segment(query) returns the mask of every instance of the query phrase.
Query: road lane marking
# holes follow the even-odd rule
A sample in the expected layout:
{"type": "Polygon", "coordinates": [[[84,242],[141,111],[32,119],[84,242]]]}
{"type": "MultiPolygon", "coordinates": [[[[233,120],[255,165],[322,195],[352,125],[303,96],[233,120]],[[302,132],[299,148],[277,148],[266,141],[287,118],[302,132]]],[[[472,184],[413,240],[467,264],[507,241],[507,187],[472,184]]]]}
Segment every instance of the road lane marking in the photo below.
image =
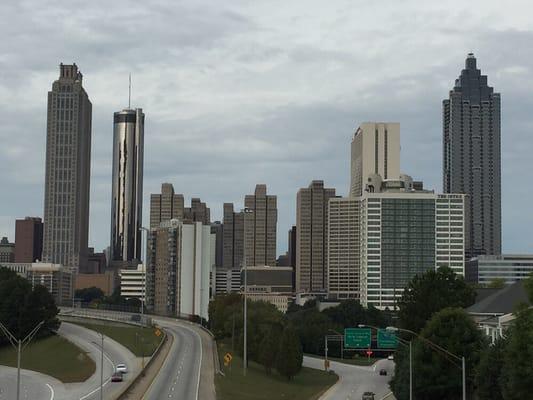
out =
{"type": "Polygon", "coordinates": [[[47,383],[46,385],[49,389],[51,393],[51,395],[50,400],[54,400],[54,391],[51,385],[47,383]]]}

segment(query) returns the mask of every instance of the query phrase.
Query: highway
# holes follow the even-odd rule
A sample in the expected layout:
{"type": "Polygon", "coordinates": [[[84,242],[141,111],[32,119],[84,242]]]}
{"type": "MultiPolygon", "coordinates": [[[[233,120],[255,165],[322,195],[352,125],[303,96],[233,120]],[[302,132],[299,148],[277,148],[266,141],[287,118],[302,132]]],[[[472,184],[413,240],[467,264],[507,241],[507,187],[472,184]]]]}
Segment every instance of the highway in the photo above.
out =
{"type": "MultiPolygon", "coordinates": [[[[164,328],[167,333],[173,337],[173,343],[168,355],[161,369],[143,399],[148,400],[170,399],[183,400],[214,399],[214,387],[211,396],[209,394],[203,395],[200,389],[200,381],[204,374],[213,368],[209,360],[210,354],[204,355],[204,344],[198,328],[184,322],[168,319],[156,319],[157,324],[164,328]],[[202,360],[206,360],[204,366],[202,360]]],[[[208,382],[213,382],[213,376],[210,381],[202,379],[202,385],[213,386],[208,382]]]]}
{"type": "MultiPolygon", "coordinates": [[[[49,376],[32,371],[22,370],[21,385],[21,399],[28,400],[96,400],[100,398],[100,336],[95,332],[76,325],[63,322],[59,330],[59,334],[74,343],[87,353],[95,361],[96,371],[86,382],[65,384],[49,376]]],[[[122,389],[141,366],[140,360],[133,355],[127,348],[106,337],[104,341],[104,398],[108,399],[113,397],[122,389]],[[130,372],[124,375],[124,383],[110,383],[110,377],[117,363],[126,363],[130,372]]],[[[0,400],[10,400],[16,398],[16,369],[0,366],[0,400]]]]}
{"type": "MultiPolygon", "coordinates": [[[[390,393],[388,383],[394,371],[394,362],[386,359],[377,361],[373,366],[368,367],[351,365],[332,361],[330,361],[330,369],[339,375],[339,382],[323,395],[319,400],[360,400],[363,393],[367,391],[374,392],[376,400],[381,400],[390,393]],[[379,375],[379,369],[387,369],[387,375],[383,376],[379,375]]],[[[310,357],[304,357],[304,366],[316,369],[324,370],[324,360],[310,357]]],[[[387,400],[391,400],[395,398],[388,395],[387,400]]]]}

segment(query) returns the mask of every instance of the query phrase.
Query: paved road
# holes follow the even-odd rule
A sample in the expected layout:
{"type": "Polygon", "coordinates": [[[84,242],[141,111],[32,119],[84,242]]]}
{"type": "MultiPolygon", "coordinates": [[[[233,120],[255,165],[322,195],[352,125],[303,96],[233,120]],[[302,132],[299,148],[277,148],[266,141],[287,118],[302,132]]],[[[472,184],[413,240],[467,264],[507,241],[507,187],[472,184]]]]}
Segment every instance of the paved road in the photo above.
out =
{"type": "Polygon", "coordinates": [[[166,330],[165,331],[173,337],[173,343],[168,355],[160,371],[147,392],[143,398],[147,400],[173,399],[178,400],[195,400],[199,399],[200,372],[202,367],[203,349],[201,337],[195,328],[187,326],[187,324],[165,319],[155,321],[166,330]]]}
{"type": "MultiPolygon", "coordinates": [[[[49,376],[32,371],[22,370],[21,383],[21,398],[29,400],[94,400],[99,399],[100,377],[100,336],[95,332],[76,325],[63,322],[59,331],[61,335],[74,343],[88,354],[96,362],[96,371],[86,382],[65,384],[49,376]]],[[[137,371],[140,371],[141,363],[129,350],[106,336],[104,343],[104,398],[109,399],[118,393],[137,371]],[[110,383],[110,377],[117,363],[126,363],[130,372],[124,376],[125,380],[123,383],[110,383]]],[[[16,369],[3,366],[0,366],[0,400],[10,400],[16,398],[16,369]]]]}
{"type": "MultiPolygon", "coordinates": [[[[330,363],[330,369],[339,375],[340,379],[338,383],[322,397],[319,400],[360,400],[364,391],[370,391],[376,393],[376,400],[380,400],[390,393],[388,383],[394,370],[394,362],[386,359],[376,362],[372,367],[355,366],[332,361],[330,363]],[[383,376],[379,375],[379,369],[387,369],[387,375],[383,376]]],[[[323,370],[324,366],[324,361],[320,359],[308,357],[304,357],[304,366],[323,370]]],[[[387,397],[388,400],[394,397],[387,397]]]]}

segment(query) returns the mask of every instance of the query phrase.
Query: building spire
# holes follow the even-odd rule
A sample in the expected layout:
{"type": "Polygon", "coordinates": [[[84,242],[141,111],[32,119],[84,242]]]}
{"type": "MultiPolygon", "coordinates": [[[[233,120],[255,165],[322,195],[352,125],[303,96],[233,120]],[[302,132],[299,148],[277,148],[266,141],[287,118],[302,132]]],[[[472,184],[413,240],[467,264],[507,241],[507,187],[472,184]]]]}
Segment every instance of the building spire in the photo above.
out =
{"type": "Polygon", "coordinates": [[[129,75],[129,87],[128,104],[128,109],[132,108],[131,107],[131,72],[129,75]]]}

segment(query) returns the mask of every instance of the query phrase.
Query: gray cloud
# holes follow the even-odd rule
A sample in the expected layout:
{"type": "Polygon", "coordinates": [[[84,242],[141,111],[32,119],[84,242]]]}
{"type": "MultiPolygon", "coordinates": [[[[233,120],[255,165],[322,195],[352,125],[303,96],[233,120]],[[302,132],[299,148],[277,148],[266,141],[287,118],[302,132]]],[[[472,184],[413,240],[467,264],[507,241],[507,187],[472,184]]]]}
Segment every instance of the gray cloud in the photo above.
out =
{"type": "Polygon", "coordinates": [[[187,197],[198,196],[207,201],[215,218],[221,218],[222,203],[229,200],[242,205],[244,195],[253,191],[255,183],[266,182],[279,203],[278,253],[286,248],[286,231],[295,221],[296,190],[319,178],[345,195],[349,180],[349,145],[354,128],[363,121],[378,120],[400,121],[402,125],[402,170],[425,181],[427,187],[441,189],[441,103],[463,66],[466,52],[475,51],[480,67],[496,90],[502,93],[502,131],[504,250],[509,251],[532,251],[533,215],[528,208],[533,188],[528,182],[533,123],[531,117],[533,80],[530,49],[533,27],[527,16],[532,7],[525,1],[513,8],[491,1],[442,3],[409,1],[362,2],[346,1],[267,2],[165,1],[134,2],[101,0],[92,2],[3,1],[0,10],[5,22],[0,28],[0,81],[0,149],[1,173],[0,234],[14,235],[14,218],[42,214],[46,117],[46,94],[57,75],[59,62],[77,62],[84,74],[84,84],[93,104],[93,145],[90,242],[98,249],[107,246],[109,227],[112,113],[127,105],[127,73],[133,72],[133,104],[146,109],[145,220],[150,192],[158,191],[161,182],[169,181],[187,197]]]}

